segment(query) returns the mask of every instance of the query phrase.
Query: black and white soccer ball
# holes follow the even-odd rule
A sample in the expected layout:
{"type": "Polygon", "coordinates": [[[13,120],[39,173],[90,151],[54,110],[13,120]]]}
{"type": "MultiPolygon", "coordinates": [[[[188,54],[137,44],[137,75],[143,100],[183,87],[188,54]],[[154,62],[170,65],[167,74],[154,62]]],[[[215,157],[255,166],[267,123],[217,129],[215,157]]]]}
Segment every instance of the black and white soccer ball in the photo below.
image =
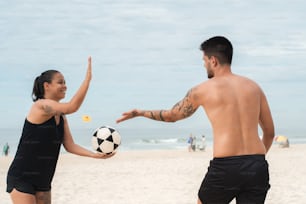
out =
{"type": "Polygon", "coordinates": [[[107,126],[103,126],[95,130],[92,137],[92,146],[94,150],[101,153],[110,154],[116,150],[121,143],[121,137],[118,131],[111,127],[107,126]]]}

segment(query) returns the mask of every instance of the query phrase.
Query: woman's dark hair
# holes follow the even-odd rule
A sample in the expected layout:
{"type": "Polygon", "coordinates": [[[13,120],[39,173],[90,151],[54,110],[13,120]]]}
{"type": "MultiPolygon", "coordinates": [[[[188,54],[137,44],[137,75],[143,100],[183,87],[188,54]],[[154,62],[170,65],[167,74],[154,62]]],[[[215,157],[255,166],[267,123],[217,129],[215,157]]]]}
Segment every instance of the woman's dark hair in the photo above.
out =
{"type": "Polygon", "coordinates": [[[219,60],[220,64],[228,64],[230,65],[232,61],[233,49],[231,42],[229,40],[222,36],[215,36],[217,37],[213,37],[205,41],[201,44],[200,48],[204,53],[206,55],[210,58],[212,56],[214,56],[219,60]]]}
{"type": "Polygon", "coordinates": [[[60,72],[56,70],[48,70],[44,72],[39,76],[37,77],[36,78],[34,82],[32,94],[32,99],[34,102],[40,99],[43,99],[44,97],[45,90],[44,89],[44,82],[51,83],[52,79],[54,75],[55,74],[60,72]]]}

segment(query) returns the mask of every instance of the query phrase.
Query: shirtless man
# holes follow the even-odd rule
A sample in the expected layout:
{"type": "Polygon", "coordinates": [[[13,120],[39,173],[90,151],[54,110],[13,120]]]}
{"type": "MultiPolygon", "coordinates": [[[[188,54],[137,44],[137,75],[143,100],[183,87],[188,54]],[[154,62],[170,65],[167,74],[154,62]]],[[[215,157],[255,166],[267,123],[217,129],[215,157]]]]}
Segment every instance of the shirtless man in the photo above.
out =
{"type": "Polygon", "coordinates": [[[273,121],[268,103],[264,93],[256,83],[249,79],[232,73],[231,66],[233,48],[229,40],[223,37],[218,36],[209,39],[203,42],[200,49],[203,51],[203,58],[209,80],[206,81],[190,89],[186,96],[169,110],[144,110],[134,109],[128,112],[123,113],[121,118],[117,120],[118,123],[138,116],[142,116],[150,119],[167,122],[174,122],[189,117],[202,105],[211,123],[213,130],[213,158],[199,190],[198,195],[198,204],[212,203],[217,204],[228,203],[235,198],[238,203],[264,203],[265,198],[269,187],[269,178],[268,165],[265,159],[265,155],[268,151],[273,141],[274,133],[274,126],[273,121]],[[258,136],[258,124],[261,128],[263,133],[262,141],[258,136]]]}

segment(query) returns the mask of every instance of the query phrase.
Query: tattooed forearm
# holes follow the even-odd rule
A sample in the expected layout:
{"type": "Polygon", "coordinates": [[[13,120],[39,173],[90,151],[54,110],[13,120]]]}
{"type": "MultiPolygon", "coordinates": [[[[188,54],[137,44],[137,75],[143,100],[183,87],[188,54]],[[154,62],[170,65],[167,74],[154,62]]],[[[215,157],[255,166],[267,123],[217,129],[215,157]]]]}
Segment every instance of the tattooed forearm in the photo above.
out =
{"type": "Polygon", "coordinates": [[[162,115],[163,110],[161,110],[159,114],[160,116],[161,121],[165,121],[162,115]]]}
{"type": "Polygon", "coordinates": [[[193,93],[193,89],[190,89],[186,95],[181,101],[177,103],[169,110],[150,110],[143,111],[140,115],[151,119],[160,121],[169,122],[173,122],[186,118],[190,116],[195,112],[198,107],[197,103],[195,100],[195,93],[193,93]]]}
{"type": "Polygon", "coordinates": [[[149,115],[149,119],[150,118],[154,120],[165,121],[164,117],[163,116],[163,110],[160,110],[159,113],[159,117],[157,116],[158,112],[159,111],[148,111],[149,115]]]}
{"type": "Polygon", "coordinates": [[[151,118],[152,119],[156,120],[156,117],[155,117],[153,112],[151,111],[150,110],[151,118]]]}

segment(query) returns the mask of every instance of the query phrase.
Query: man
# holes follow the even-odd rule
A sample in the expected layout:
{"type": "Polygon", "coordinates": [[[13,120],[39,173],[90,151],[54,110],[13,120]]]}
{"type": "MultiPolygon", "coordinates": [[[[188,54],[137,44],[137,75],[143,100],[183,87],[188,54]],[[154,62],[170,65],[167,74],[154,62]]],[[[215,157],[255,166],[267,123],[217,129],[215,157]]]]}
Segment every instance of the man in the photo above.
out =
{"type": "Polygon", "coordinates": [[[186,96],[169,110],[140,110],[136,109],[123,113],[122,117],[117,120],[118,123],[138,116],[141,116],[155,120],[169,122],[174,122],[189,117],[202,105],[211,123],[213,130],[213,158],[198,193],[198,204],[213,203],[228,203],[235,198],[238,203],[264,203],[265,198],[269,187],[269,178],[268,165],[265,159],[265,155],[268,151],[273,141],[274,133],[274,126],[269,106],[266,98],[260,87],[254,82],[249,79],[232,73],[231,68],[233,49],[229,40],[220,36],[216,36],[207,40],[202,43],[200,48],[203,52],[204,65],[206,68],[209,80],[206,81],[190,89],[186,96]],[[258,132],[258,123],[263,131],[263,136],[262,141],[259,137],[258,132]]]}
{"type": "Polygon", "coordinates": [[[206,140],[205,135],[202,135],[201,144],[200,149],[201,151],[205,151],[206,145],[206,140]]]}
{"type": "Polygon", "coordinates": [[[189,147],[188,145],[188,150],[189,152],[193,151],[192,146],[194,142],[194,139],[191,133],[188,140],[189,147]]]}

